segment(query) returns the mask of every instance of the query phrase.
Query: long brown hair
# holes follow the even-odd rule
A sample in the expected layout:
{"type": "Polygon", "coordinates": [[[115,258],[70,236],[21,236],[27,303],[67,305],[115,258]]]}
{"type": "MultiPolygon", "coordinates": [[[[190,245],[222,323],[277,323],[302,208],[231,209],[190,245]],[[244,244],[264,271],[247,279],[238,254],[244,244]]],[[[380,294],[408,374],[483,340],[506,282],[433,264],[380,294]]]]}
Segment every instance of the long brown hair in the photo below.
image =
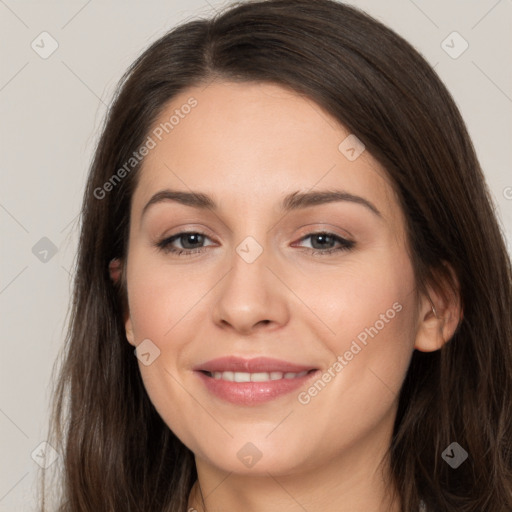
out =
{"type": "Polygon", "coordinates": [[[418,291],[451,278],[446,262],[455,272],[464,313],[455,335],[443,348],[432,353],[414,352],[400,395],[390,455],[391,468],[404,512],[417,511],[421,497],[430,511],[499,512],[512,511],[512,331],[511,264],[484,177],[464,123],[454,101],[434,71],[410,44],[361,10],[329,0],[267,0],[233,4],[210,19],[190,21],[175,28],[151,45],[131,66],[122,79],[106,119],[87,182],[81,215],[81,228],[68,333],[55,393],[50,442],[62,455],[62,472],[59,488],[59,512],[134,511],[186,511],[188,495],[197,476],[193,455],[163,422],[150,401],[141,379],[136,358],[125,336],[126,289],[124,280],[117,288],[109,278],[108,265],[113,258],[126,256],[131,201],[141,162],[109,187],[104,186],[143,144],[154,121],[165,106],[179,91],[214,79],[273,82],[300,92],[319,104],[362,141],[370,153],[384,166],[403,207],[418,291]],[[468,459],[455,470],[443,461],[440,454],[454,441],[468,452],[468,459]]]}

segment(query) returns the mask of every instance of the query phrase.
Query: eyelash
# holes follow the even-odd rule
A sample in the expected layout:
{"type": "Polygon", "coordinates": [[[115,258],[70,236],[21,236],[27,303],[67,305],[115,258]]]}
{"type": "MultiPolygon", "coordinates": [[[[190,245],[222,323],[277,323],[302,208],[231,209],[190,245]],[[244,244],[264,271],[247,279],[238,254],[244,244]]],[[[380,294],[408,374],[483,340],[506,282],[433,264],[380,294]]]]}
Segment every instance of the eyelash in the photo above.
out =
{"type": "MultiPolygon", "coordinates": [[[[157,248],[165,253],[172,253],[177,256],[183,255],[186,256],[192,256],[193,254],[202,252],[205,247],[190,249],[181,249],[172,247],[171,243],[177,239],[184,235],[200,235],[204,237],[209,238],[206,234],[199,231],[190,231],[186,232],[181,232],[168,238],[166,238],[154,244],[157,248]]],[[[314,255],[323,255],[321,256],[352,250],[356,243],[329,232],[321,231],[311,233],[301,238],[300,241],[303,241],[311,237],[321,235],[331,237],[335,242],[339,242],[342,246],[323,250],[304,248],[309,251],[314,255]]]]}

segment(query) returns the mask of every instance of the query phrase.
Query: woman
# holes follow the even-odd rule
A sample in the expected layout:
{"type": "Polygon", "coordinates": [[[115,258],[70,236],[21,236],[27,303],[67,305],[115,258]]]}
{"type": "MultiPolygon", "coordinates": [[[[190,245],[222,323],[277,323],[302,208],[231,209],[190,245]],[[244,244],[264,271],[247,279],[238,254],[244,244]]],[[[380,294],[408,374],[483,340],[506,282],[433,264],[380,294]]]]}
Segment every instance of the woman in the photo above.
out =
{"type": "Polygon", "coordinates": [[[84,198],[73,307],[66,354],[56,393],[53,429],[64,460],[61,511],[133,510],[372,511],[512,511],[512,382],[511,265],[477,158],[464,124],[450,95],[424,59],[404,40],[360,10],[327,0],[273,0],[235,4],[210,20],[189,21],[160,38],[131,66],[120,84],[93,161],[84,198]]]}

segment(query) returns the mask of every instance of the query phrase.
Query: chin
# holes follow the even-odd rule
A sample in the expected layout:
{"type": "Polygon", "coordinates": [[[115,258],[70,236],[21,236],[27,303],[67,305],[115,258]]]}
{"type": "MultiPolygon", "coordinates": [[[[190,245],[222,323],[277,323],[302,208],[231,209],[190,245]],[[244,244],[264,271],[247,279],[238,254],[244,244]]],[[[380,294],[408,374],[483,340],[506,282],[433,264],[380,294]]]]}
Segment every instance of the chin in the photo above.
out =
{"type": "Polygon", "coordinates": [[[229,446],[221,445],[218,450],[212,451],[212,446],[207,446],[205,450],[201,450],[208,462],[212,465],[223,471],[241,475],[246,475],[268,477],[269,473],[274,476],[285,475],[301,472],[307,464],[303,447],[303,443],[298,442],[295,446],[284,446],[270,442],[263,437],[261,440],[245,441],[230,440],[229,446]]]}

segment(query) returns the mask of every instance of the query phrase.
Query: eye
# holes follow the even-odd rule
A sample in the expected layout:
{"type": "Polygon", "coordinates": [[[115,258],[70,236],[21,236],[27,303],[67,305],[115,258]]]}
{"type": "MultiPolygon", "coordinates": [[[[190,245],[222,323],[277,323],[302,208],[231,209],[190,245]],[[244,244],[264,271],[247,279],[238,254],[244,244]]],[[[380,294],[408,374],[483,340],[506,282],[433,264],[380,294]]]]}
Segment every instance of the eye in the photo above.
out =
{"type": "Polygon", "coordinates": [[[160,249],[166,253],[173,253],[177,255],[181,255],[183,254],[188,255],[200,252],[205,248],[200,244],[204,243],[205,239],[210,239],[204,233],[193,231],[188,232],[182,232],[157,242],[155,245],[160,249]],[[182,247],[174,247],[173,244],[178,241],[182,247]]]}
{"type": "MultiPolygon", "coordinates": [[[[207,240],[210,240],[206,234],[201,232],[192,231],[188,232],[181,232],[158,242],[154,245],[165,253],[171,253],[177,255],[183,255],[187,256],[204,251],[206,246],[202,244],[207,240]],[[175,243],[179,243],[182,247],[174,247],[175,243]]],[[[312,254],[326,255],[342,251],[347,251],[351,249],[355,246],[355,242],[347,240],[335,234],[327,232],[312,233],[302,238],[301,242],[310,238],[312,247],[309,249],[312,254]]]]}
{"type": "Polygon", "coordinates": [[[355,246],[355,242],[347,240],[335,234],[327,232],[319,232],[315,233],[311,233],[300,240],[312,239],[311,244],[312,254],[318,254],[323,255],[330,254],[341,251],[346,251],[350,250],[355,246]]]}

